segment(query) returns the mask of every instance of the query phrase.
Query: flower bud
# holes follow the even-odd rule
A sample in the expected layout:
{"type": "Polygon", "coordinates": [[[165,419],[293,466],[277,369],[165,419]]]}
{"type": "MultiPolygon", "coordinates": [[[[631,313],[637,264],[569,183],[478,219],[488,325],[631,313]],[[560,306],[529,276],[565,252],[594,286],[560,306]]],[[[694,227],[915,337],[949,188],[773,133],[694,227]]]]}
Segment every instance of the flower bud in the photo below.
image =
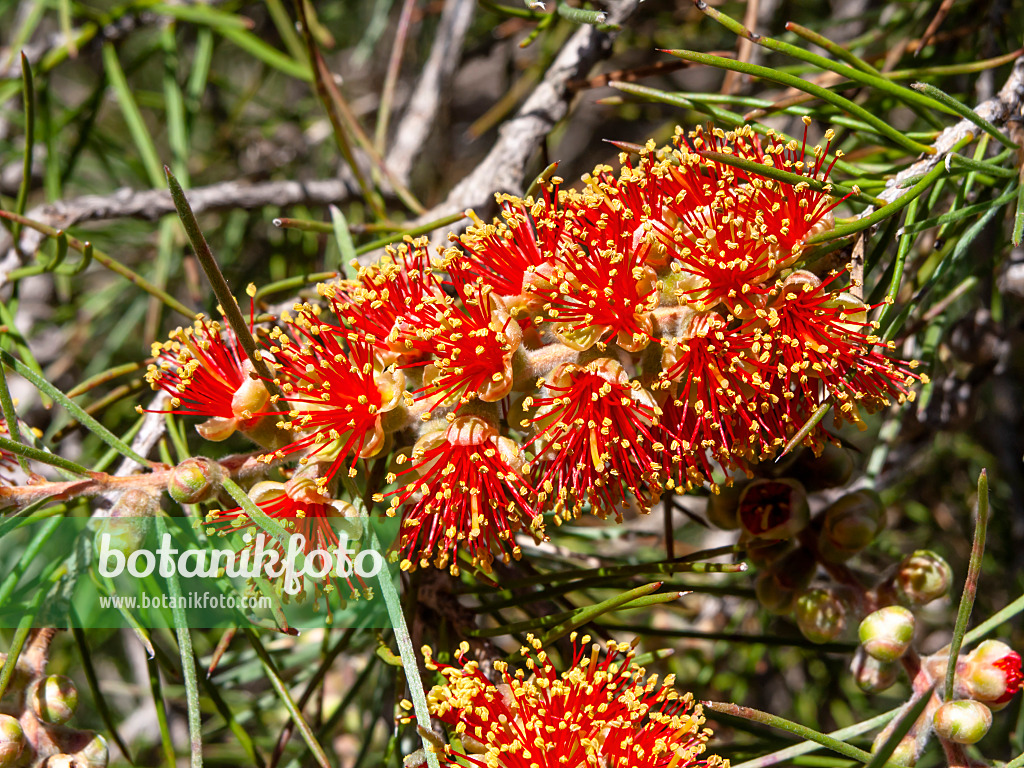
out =
{"type": "Polygon", "coordinates": [[[739,544],[745,548],[747,560],[753,565],[759,568],[766,568],[793,549],[791,542],[786,540],[769,540],[755,539],[744,533],[740,538],[739,544]]]}
{"type": "Polygon", "coordinates": [[[18,719],[10,715],[0,714],[0,768],[10,768],[17,763],[24,749],[26,743],[25,736],[18,719]]]}
{"type": "Polygon", "coordinates": [[[51,724],[59,725],[68,721],[73,715],[78,703],[78,695],[77,690],[72,681],[66,677],[58,675],[51,675],[36,681],[28,691],[28,700],[33,711],[41,721],[51,724]]]}
{"type": "MultiPolygon", "coordinates": [[[[891,765],[905,766],[903,768],[914,768],[922,751],[924,739],[917,734],[909,733],[899,742],[886,762],[891,765]]],[[[872,745],[872,753],[876,753],[885,743],[891,734],[891,730],[885,729],[879,733],[872,745]]]]}
{"type": "Polygon", "coordinates": [[[967,699],[944,702],[936,711],[933,718],[934,731],[940,738],[960,744],[974,744],[986,735],[992,724],[992,711],[984,704],[974,700],[967,699]]]}
{"type": "Polygon", "coordinates": [[[798,482],[787,479],[757,480],[747,485],[740,496],[738,514],[740,524],[747,533],[757,538],[776,539],[792,538],[806,526],[809,516],[809,509],[804,489],[798,482]]]}
{"type": "Polygon", "coordinates": [[[995,710],[1002,709],[1021,687],[1024,680],[1021,669],[1021,657],[1006,644],[997,640],[986,640],[977,646],[957,667],[956,689],[958,695],[985,703],[995,710]]]}
{"type": "Polygon", "coordinates": [[[109,534],[108,547],[128,554],[135,552],[144,541],[152,525],[152,521],[159,511],[159,497],[154,491],[139,489],[129,489],[123,493],[111,509],[109,515],[98,519],[99,523],[96,541],[99,548],[99,535],[109,534]]]}
{"type": "Polygon", "coordinates": [[[797,625],[804,637],[815,643],[824,643],[836,639],[845,630],[847,609],[844,603],[833,590],[823,589],[813,589],[804,593],[797,599],[794,616],[797,625]]]}
{"type": "Polygon", "coordinates": [[[76,744],[77,750],[73,754],[76,768],[106,768],[109,761],[109,751],[107,743],[104,737],[97,733],[89,731],[78,732],[82,738],[76,744]]]}
{"type": "Polygon", "coordinates": [[[223,469],[219,463],[203,457],[196,457],[187,459],[171,470],[167,488],[168,492],[172,499],[180,504],[193,504],[209,500],[216,492],[223,475],[223,469]]]}
{"type": "Polygon", "coordinates": [[[792,608],[797,594],[808,586],[815,573],[816,565],[813,555],[805,549],[797,548],[776,561],[767,569],[761,573],[755,581],[755,593],[764,608],[774,613],[784,614],[789,612],[792,608]]]}
{"type": "Polygon", "coordinates": [[[944,596],[949,592],[952,581],[952,571],[947,562],[937,554],[928,550],[919,550],[903,559],[899,565],[894,579],[897,592],[903,602],[913,606],[922,605],[944,596]]]}
{"type": "Polygon", "coordinates": [[[794,463],[789,473],[803,484],[808,491],[814,491],[844,486],[850,479],[854,469],[853,459],[849,451],[830,442],[826,442],[820,456],[815,456],[813,451],[809,449],[802,451],[794,463]]]}
{"type": "Polygon", "coordinates": [[[739,527],[738,514],[738,503],[746,483],[737,483],[731,486],[720,488],[719,492],[710,494],[707,499],[706,516],[709,522],[714,526],[724,530],[733,530],[739,527]]]}
{"type": "Polygon", "coordinates": [[[868,693],[879,693],[891,687],[897,681],[901,667],[895,663],[882,662],[868,655],[862,647],[858,647],[851,663],[851,672],[858,687],[868,693]]]}
{"type": "Polygon", "coordinates": [[[862,489],[841,497],[826,509],[822,516],[822,527],[819,539],[819,549],[824,559],[829,562],[843,562],[870,544],[881,528],[883,512],[881,501],[875,492],[866,489],[862,489]]]}
{"type": "Polygon", "coordinates": [[[907,608],[900,606],[887,606],[868,615],[861,623],[859,629],[860,642],[868,655],[882,662],[894,662],[903,656],[912,642],[915,624],[914,615],[907,608]]]}

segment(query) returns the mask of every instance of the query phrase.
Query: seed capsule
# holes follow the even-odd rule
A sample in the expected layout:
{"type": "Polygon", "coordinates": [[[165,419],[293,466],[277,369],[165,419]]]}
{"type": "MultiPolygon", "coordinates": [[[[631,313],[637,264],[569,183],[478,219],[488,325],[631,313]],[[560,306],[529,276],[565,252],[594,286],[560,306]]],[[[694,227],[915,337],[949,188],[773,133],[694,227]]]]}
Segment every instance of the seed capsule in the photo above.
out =
{"type": "Polygon", "coordinates": [[[28,692],[28,700],[32,709],[38,718],[44,722],[57,725],[64,724],[73,716],[78,702],[78,696],[77,689],[69,678],[58,675],[51,675],[36,681],[28,692]]]}
{"type": "Polygon", "coordinates": [[[835,563],[844,561],[869,545],[881,529],[883,514],[881,500],[875,492],[865,489],[861,489],[842,497],[826,509],[822,518],[822,529],[819,538],[819,550],[826,561],[835,563]]]}
{"type": "Polygon", "coordinates": [[[984,704],[974,700],[967,699],[944,702],[935,712],[933,722],[935,731],[941,738],[961,744],[974,744],[986,735],[992,724],[992,711],[984,704]]]}
{"type": "Polygon", "coordinates": [[[788,539],[794,536],[806,526],[809,516],[809,509],[805,491],[800,483],[786,479],[777,480],[758,480],[753,482],[744,489],[740,497],[738,513],[740,524],[747,533],[757,538],[774,539],[788,539]]]}
{"type": "Polygon", "coordinates": [[[914,615],[907,608],[900,606],[887,606],[868,615],[861,623],[859,629],[859,639],[867,654],[882,662],[893,662],[902,657],[912,642],[915,624],[914,615]]]}

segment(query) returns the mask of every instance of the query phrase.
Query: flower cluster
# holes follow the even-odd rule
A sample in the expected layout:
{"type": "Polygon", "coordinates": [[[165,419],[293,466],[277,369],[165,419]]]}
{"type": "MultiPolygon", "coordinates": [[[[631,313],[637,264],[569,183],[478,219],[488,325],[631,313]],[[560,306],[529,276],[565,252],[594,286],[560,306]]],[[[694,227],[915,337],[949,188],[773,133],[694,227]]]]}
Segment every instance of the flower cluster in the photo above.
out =
{"type": "Polygon", "coordinates": [[[460,746],[444,745],[443,765],[467,765],[489,768],[681,768],[729,765],[716,755],[702,756],[711,732],[705,728],[701,707],[689,694],[680,695],[673,689],[673,675],[660,680],[635,664],[633,646],[610,641],[603,656],[597,643],[588,648],[590,637],[571,634],[576,654],[568,670],[558,673],[538,639],[528,635],[530,646],[522,649],[526,669],[513,669],[499,660],[493,664],[502,681],[495,685],[480,669],[478,663],[467,659],[468,647],[464,642],[457,655],[458,667],[433,662],[429,648],[424,648],[427,669],[438,670],[445,680],[427,695],[431,713],[452,728],[460,746]]]}
{"type": "MultiPolygon", "coordinates": [[[[560,523],[588,509],[601,516],[648,511],[664,491],[727,483],[778,452],[822,404],[830,404],[835,424],[861,424],[863,414],[912,398],[913,366],[890,358],[893,345],[878,338],[846,272],[815,273],[799,266],[811,238],[834,227],[827,149],[769,134],[765,141],[749,130],[679,132],[675,145],[657,150],[652,143],[617,171],[601,165],[575,190],[555,178],[538,199],[499,196],[500,218],[476,223],[433,260],[424,241],[405,240],[351,279],[318,286],[321,302],[299,305],[262,337],[262,353],[273,370],[273,382],[257,380],[232,334],[204,319],[157,348],[150,381],[173,394],[175,412],[205,416],[202,434],[217,439],[260,419],[274,434],[262,434],[266,463],[312,465],[319,494],[335,494],[338,479],[357,477],[361,460],[398,456],[386,479],[396,488],[370,487],[367,494],[403,515],[401,557],[406,569],[429,563],[458,572],[460,560],[489,571],[495,557],[519,557],[518,531],[542,537],[545,515],[560,523]],[[730,156],[802,177],[792,185],[724,162],[730,156]]],[[[830,436],[820,423],[802,441],[818,452],[830,436]]]]}

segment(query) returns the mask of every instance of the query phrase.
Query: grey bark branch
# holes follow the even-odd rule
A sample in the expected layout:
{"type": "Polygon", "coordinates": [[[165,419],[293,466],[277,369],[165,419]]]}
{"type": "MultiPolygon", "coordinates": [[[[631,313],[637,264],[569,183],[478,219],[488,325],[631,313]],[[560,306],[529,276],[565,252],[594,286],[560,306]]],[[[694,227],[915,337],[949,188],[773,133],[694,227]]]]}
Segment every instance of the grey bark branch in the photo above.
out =
{"type": "MultiPolygon", "coordinates": [[[[343,179],[325,179],[306,182],[290,180],[265,182],[252,184],[241,181],[228,181],[188,190],[186,194],[195,214],[224,209],[253,209],[267,206],[314,205],[336,204],[353,196],[356,191],[343,179]]],[[[87,195],[38,206],[25,213],[28,218],[58,229],[64,229],[82,223],[124,218],[155,220],[176,212],[169,191],[161,189],[139,190],[124,188],[108,195],[87,195]]],[[[45,236],[26,227],[21,236],[21,245],[23,253],[34,253],[45,236]]],[[[3,269],[9,269],[17,263],[11,250],[11,237],[6,231],[0,231],[0,254],[4,254],[3,269]]]]}
{"type": "MultiPolygon", "coordinates": [[[[885,189],[877,196],[890,203],[907,192],[901,185],[908,179],[925,174],[947,158],[955,144],[971,133],[978,135],[982,130],[969,120],[964,119],[956,124],[943,130],[932,145],[936,150],[935,154],[925,156],[887,181],[885,189]]],[[[1024,58],[1018,58],[1007,81],[997,95],[981,103],[973,110],[981,117],[998,126],[1003,124],[1012,117],[1019,117],[1023,114],[1021,108],[1024,103],[1024,58]]],[[[869,207],[861,215],[866,215],[873,211],[874,207],[869,207]]]]}
{"type": "MultiPolygon", "coordinates": [[[[600,31],[593,26],[583,25],[567,41],[541,81],[515,115],[499,128],[497,141],[483,161],[450,192],[446,200],[419,218],[421,224],[468,208],[486,209],[496,192],[522,193],[526,186],[526,174],[530,161],[537,149],[557,123],[568,114],[573,93],[568,86],[570,82],[584,78],[595,64],[610,53],[615,34],[600,31]]],[[[636,10],[640,0],[616,0],[607,4],[609,22],[621,24],[636,10]]]]}
{"type": "Polygon", "coordinates": [[[385,156],[389,169],[404,185],[408,182],[414,162],[421,152],[424,144],[434,126],[436,116],[441,106],[443,95],[447,93],[461,56],[463,44],[475,11],[476,0],[447,0],[430,54],[400,123],[392,147],[385,156]]]}

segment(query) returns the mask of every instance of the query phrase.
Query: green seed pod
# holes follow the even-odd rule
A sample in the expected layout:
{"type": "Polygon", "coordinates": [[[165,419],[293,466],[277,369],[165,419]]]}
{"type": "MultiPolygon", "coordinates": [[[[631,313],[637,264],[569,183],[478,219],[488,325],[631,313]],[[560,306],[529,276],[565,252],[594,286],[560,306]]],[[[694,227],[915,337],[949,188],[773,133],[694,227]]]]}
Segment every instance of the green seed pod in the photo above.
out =
{"type": "Polygon", "coordinates": [[[223,469],[219,463],[203,457],[188,458],[170,471],[167,489],[172,499],[180,504],[193,504],[209,500],[216,494],[223,475],[223,469]]]}
{"type": "Polygon", "coordinates": [[[944,702],[936,711],[933,718],[933,723],[936,734],[941,738],[960,744],[974,744],[986,735],[992,724],[992,711],[983,703],[970,699],[944,702]]]}
{"type": "Polygon", "coordinates": [[[894,580],[896,589],[901,601],[912,606],[922,605],[944,596],[949,592],[952,581],[952,571],[947,562],[936,553],[926,550],[918,550],[903,559],[899,565],[894,580]]]}
{"type": "Polygon", "coordinates": [[[908,649],[913,639],[915,625],[914,614],[903,606],[886,606],[868,615],[861,623],[859,629],[859,639],[867,654],[882,662],[893,662],[901,658],[908,649]]]}
{"type": "Polygon", "coordinates": [[[879,693],[891,687],[899,677],[900,671],[900,664],[882,662],[868,655],[862,647],[858,647],[851,663],[851,672],[858,687],[868,693],[879,693]]]}
{"type": "Polygon", "coordinates": [[[853,458],[848,450],[832,443],[825,443],[820,456],[815,456],[813,451],[809,449],[802,451],[787,474],[801,482],[808,491],[820,491],[826,488],[838,488],[848,483],[853,473],[853,458]]]}
{"type": "Polygon", "coordinates": [[[18,763],[26,744],[25,735],[17,718],[4,714],[0,714],[0,768],[11,768],[18,763]]]}
{"type": "Polygon", "coordinates": [[[798,597],[794,613],[794,619],[805,638],[815,643],[823,643],[831,641],[840,636],[845,629],[847,609],[845,604],[832,589],[811,589],[798,597]]]}
{"type": "Polygon", "coordinates": [[[823,558],[828,562],[843,562],[870,544],[881,529],[883,517],[883,510],[880,498],[875,492],[867,489],[862,489],[841,497],[822,513],[822,527],[819,536],[819,549],[823,558]]]}
{"type": "Polygon", "coordinates": [[[61,725],[68,721],[74,714],[78,701],[77,689],[69,678],[58,675],[50,675],[35,682],[28,691],[28,701],[33,711],[40,720],[48,724],[61,725]]]}
{"type": "Polygon", "coordinates": [[[706,515],[709,523],[724,530],[733,530],[739,527],[738,512],[738,505],[740,497],[747,483],[740,481],[729,487],[722,487],[718,493],[713,493],[707,498],[706,515]]]}
{"type": "Polygon", "coordinates": [[[755,480],[745,487],[740,496],[738,514],[740,523],[745,532],[754,537],[768,539],[788,539],[793,537],[806,526],[809,518],[809,509],[805,491],[802,485],[794,480],[779,479],[775,480],[755,480]]]}

